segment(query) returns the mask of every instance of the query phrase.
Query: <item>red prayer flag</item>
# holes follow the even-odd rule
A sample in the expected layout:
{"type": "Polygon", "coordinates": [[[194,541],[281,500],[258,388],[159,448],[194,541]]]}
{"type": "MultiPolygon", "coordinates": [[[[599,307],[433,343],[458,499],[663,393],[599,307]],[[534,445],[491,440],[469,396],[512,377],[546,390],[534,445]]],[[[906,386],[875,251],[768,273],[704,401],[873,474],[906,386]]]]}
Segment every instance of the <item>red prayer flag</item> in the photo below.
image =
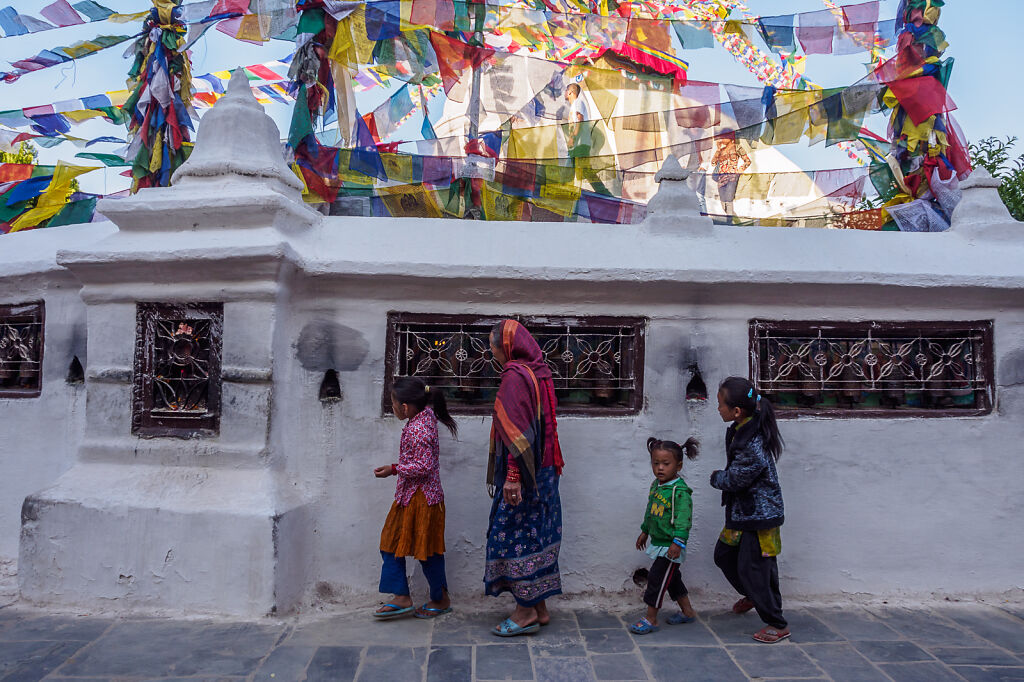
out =
{"type": "Polygon", "coordinates": [[[262,65],[253,65],[245,67],[245,70],[251,73],[261,79],[277,81],[281,80],[280,76],[268,68],[262,65]]]}
{"type": "Polygon", "coordinates": [[[40,14],[53,23],[61,27],[86,23],[81,16],[76,12],[66,0],[56,0],[56,1],[40,10],[40,14]]]}
{"type": "Polygon", "coordinates": [[[0,182],[22,181],[30,178],[32,174],[33,164],[25,164],[7,163],[5,164],[0,164],[0,182]]]}
{"type": "Polygon", "coordinates": [[[453,0],[412,0],[411,4],[409,21],[413,24],[419,24],[432,26],[441,31],[455,31],[455,13],[453,0]]]}
{"type": "Polygon", "coordinates": [[[210,12],[209,16],[213,16],[224,13],[237,13],[244,14],[248,13],[249,9],[250,0],[219,0],[210,12]]]}
{"type": "Polygon", "coordinates": [[[956,105],[951,99],[940,81],[932,76],[920,76],[918,77],[891,81],[887,84],[915,125],[919,125],[933,115],[956,109],[956,105]]]}

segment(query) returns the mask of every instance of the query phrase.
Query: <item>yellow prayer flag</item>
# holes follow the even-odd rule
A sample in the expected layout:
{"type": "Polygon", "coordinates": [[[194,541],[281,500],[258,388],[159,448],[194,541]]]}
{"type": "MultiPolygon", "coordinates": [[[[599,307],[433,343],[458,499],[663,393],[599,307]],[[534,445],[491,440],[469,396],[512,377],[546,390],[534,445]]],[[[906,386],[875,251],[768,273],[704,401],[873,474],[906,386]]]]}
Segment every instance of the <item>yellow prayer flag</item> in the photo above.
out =
{"type": "Polygon", "coordinates": [[[92,118],[105,116],[104,112],[99,111],[92,109],[86,109],[82,110],[61,112],[62,115],[70,119],[76,123],[81,123],[81,122],[92,118]]]}
{"type": "Polygon", "coordinates": [[[149,10],[145,11],[132,13],[115,13],[109,16],[106,20],[116,23],[128,23],[141,20],[148,16],[149,10]]]}
{"type": "Polygon", "coordinates": [[[56,215],[66,205],[70,190],[71,182],[74,178],[82,174],[100,168],[92,167],[76,166],[59,161],[56,167],[50,183],[37,200],[36,206],[23,214],[13,221],[11,232],[15,232],[24,229],[34,227],[56,215]]]}
{"type": "Polygon", "coordinates": [[[120,90],[118,91],[109,91],[105,93],[110,100],[112,105],[120,107],[126,102],[132,92],[128,90],[120,90]]]}

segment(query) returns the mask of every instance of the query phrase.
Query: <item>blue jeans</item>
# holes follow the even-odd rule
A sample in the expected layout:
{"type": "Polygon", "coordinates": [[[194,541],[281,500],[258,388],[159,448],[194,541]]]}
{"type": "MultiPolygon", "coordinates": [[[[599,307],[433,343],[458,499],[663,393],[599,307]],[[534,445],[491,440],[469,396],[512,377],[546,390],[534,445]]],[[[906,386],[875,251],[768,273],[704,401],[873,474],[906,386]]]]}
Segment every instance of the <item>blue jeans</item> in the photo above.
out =
{"type": "MultiPolygon", "coordinates": [[[[394,594],[400,596],[408,596],[410,592],[406,570],[406,557],[397,557],[392,553],[381,551],[382,559],[382,567],[379,588],[379,592],[394,594]]],[[[435,602],[442,600],[447,587],[444,554],[436,554],[420,562],[424,575],[428,583],[430,600],[435,602]]]]}

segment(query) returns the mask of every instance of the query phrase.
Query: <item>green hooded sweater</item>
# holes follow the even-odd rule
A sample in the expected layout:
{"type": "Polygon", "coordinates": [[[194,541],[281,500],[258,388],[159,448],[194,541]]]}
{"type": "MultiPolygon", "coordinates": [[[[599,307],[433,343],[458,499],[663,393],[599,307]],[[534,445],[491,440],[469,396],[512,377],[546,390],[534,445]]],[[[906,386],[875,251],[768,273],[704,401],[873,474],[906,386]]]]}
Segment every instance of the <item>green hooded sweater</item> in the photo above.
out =
{"type": "Polygon", "coordinates": [[[659,484],[656,479],[651,485],[647,507],[641,530],[649,535],[650,543],[655,546],[668,547],[675,538],[680,538],[684,543],[688,542],[689,533],[692,523],[692,489],[680,477],[665,484],[659,484]]]}

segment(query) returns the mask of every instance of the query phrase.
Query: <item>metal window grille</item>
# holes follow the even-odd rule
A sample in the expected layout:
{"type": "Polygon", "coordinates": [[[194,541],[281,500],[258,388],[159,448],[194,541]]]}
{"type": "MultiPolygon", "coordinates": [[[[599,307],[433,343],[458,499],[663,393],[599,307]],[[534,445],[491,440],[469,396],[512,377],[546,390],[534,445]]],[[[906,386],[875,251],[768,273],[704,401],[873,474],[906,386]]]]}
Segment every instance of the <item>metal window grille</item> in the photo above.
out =
{"type": "Polygon", "coordinates": [[[223,303],[162,304],[158,303],[138,303],[137,310],[136,349],[135,354],[132,433],[142,436],[216,436],[219,430],[221,378],[221,356],[223,325],[223,303]]]}
{"type": "Polygon", "coordinates": [[[44,342],[44,329],[45,307],[43,301],[23,304],[0,306],[0,398],[28,398],[40,396],[41,391],[44,342]]]}
{"type": "MultiPolygon", "coordinates": [[[[595,317],[558,318],[513,316],[530,330],[540,346],[551,369],[560,411],[566,413],[611,415],[637,413],[642,406],[643,384],[644,322],[641,318],[595,317]]],[[[383,403],[384,413],[391,413],[390,386],[395,377],[419,377],[432,387],[443,389],[454,413],[473,414],[490,413],[500,380],[500,367],[489,349],[489,331],[502,317],[495,317],[393,313],[388,316],[388,348],[383,403]]]]}
{"type": "Polygon", "coordinates": [[[754,320],[750,324],[750,370],[755,386],[770,397],[781,414],[841,416],[959,416],[989,413],[993,402],[992,322],[790,322],[754,320]]]}

